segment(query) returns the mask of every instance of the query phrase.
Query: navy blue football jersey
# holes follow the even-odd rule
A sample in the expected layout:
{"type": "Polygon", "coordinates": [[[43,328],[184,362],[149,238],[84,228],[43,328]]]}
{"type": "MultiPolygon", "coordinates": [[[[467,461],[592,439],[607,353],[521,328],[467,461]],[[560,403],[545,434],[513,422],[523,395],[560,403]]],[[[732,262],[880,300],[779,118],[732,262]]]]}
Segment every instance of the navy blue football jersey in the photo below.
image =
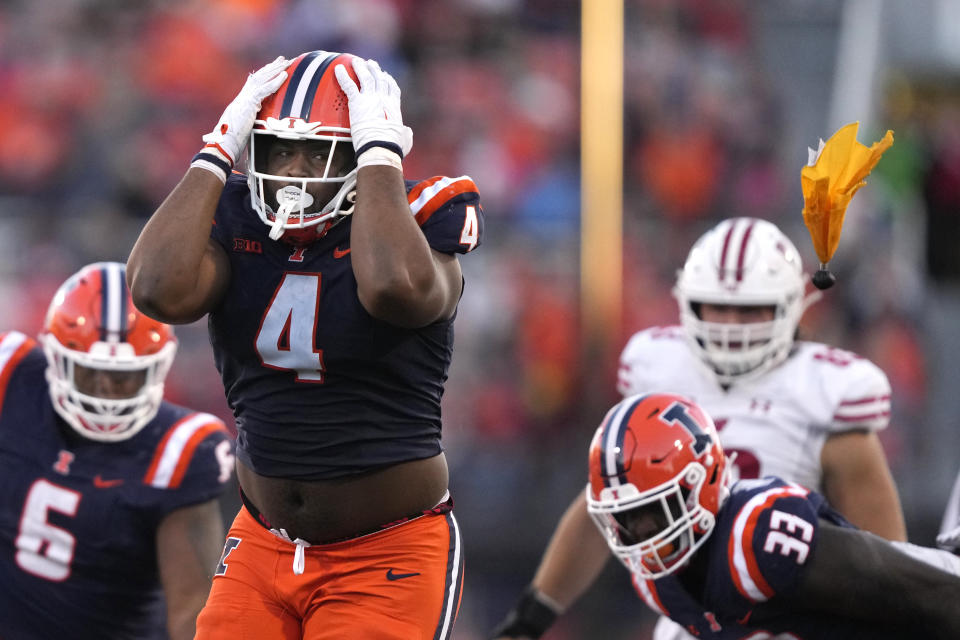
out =
{"type": "MultiPolygon", "coordinates": [[[[269,229],[253,210],[244,176],[235,173],[228,181],[219,203],[211,234],[227,253],[232,271],[229,286],[220,305],[209,314],[208,327],[215,358],[238,429],[238,458],[261,475],[313,480],[345,476],[396,463],[434,456],[441,451],[441,399],[454,345],[453,318],[415,329],[402,328],[374,319],[360,303],[350,257],[351,216],[347,216],[314,243],[300,249],[268,238],[269,229]]],[[[472,252],[483,240],[483,219],[476,187],[468,176],[456,178],[438,177],[419,182],[406,181],[411,210],[432,249],[450,254],[472,252]]]]}
{"type": "Polygon", "coordinates": [[[232,473],[232,441],[223,423],[215,417],[163,402],[156,417],[127,441],[107,443],[85,439],[70,428],[53,409],[45,377],[47,361],[34,340],[16,331],[0,335],[0,634],[3,640],[36,640],[42,638],[69,638],[73,640],[137,640],[166,638],[165,604],[156,561],[156,527],[173,510],[217,498],[223,491],[232,473]]]}
{"type": "Polygon", "coordinates": [[[633,574],[634,588],[650,608],[674,620],[696,637],[720,640],[746,639],[755,640],[820,640],[864,638],[880,639],[901,637],[890,630],[838,619],[832,616],[792,610],[789,601],[816,546],[818,528],[822,519],[843,527],[853,527],[828,505],[821,495],[775,477],[743,481],[733,484],[731,495],[722,508],[710,538],[696,553],[690,565],[678,573],[655,580],[645,580],[633,574]]]}

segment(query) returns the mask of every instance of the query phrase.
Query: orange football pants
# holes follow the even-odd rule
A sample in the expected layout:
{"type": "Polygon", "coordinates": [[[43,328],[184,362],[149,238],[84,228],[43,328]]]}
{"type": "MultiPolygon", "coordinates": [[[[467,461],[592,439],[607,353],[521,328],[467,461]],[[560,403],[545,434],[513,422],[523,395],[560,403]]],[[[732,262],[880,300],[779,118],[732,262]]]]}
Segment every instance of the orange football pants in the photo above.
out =
{"type": "Polygon", "coordinates": [[[460,603],[463,574],[463,559],[458,525],[451,512],[420,517],[391,528],[351,540],[304,548],[304,572],[298,576],[293,570],[296,545],[279,538],[257,522],[243,506],[229,530],[223,556],[218,567],[206,605],[198,616],[195,640],[438,640],[450,638],[460,603]]]}

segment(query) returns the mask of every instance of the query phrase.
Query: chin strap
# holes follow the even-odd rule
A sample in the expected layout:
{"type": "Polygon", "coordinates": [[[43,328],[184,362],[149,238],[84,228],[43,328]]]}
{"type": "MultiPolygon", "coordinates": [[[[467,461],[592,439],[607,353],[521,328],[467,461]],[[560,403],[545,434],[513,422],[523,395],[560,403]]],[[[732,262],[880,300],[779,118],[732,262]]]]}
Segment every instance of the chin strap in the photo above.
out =
{"type": "Polygon", "coordinates": [[[282,236],[288,217],[288,211],[282,205],[275,215],[275,218],[269,232],[270,239],[277,240],[282,236]]]}

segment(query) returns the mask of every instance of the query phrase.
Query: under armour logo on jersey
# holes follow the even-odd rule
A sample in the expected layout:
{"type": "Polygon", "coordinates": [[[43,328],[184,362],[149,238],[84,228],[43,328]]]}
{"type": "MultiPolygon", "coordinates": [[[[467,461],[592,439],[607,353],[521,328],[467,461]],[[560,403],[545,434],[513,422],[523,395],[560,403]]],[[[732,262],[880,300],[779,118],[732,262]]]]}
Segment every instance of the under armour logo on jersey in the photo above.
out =
{"type": "Polygon", "coordinates": [[[228,537],[225,542],[224,548],[214,575],[219,576],[225,575],[228,565],[226,561],[231,552],[239,545],[242,539],[234,537],[228,537]]]}
{"type": "Polygon", "coordinates": [[[233,251],[238,252],[242,252],[260,254],[262,253],[262,245],[259,241],[242,238],[233,238],[233,251]]]}
{"type": "Polygon", "coordinates": [[[53,469],[57,472],[63,475],[68,475],[70,470],[70,466],[75,458],[74,454],[65,450],[60,450],[58,454],[58,459],[53,465],[53,469]]]}

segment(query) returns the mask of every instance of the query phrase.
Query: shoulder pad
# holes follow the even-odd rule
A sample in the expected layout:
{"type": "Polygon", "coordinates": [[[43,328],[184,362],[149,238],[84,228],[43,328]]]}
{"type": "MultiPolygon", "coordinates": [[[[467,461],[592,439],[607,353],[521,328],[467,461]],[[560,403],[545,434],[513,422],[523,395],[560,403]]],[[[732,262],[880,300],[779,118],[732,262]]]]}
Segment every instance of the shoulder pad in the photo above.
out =
{"type": "Polygon", "coordinates": [[[18,331],[0,332],[0,408],[2,408],[4,398],[11,376],[25,356],[38,346],[35,340],[18,331]]]}
{"type": "Polygon", "coordinates": [[[418,182],[408,182],[408,201],[412,212],[432,248],[445,253],[466,253],[473,250],[481,244],[484,231],[484,218],[476,185],[469,176],[456,177],[437,176],[418,182]]]}
{"type": "Polygon", "coordinates": [[[852,352],[824,345],[808,343],[811,365],[817,369],[814,378],[820,380],[829,404],[830,431],[839,432],[857,429],[880,430],[888,426],[891,409],[891,388],[886,374],[874,363],[852,352]]]}
{"type": "Polygon", "coordinates": [[[203,441],[213,436],[219,441],[229,440],[229,434],[223,422],[209,413],[193,413],[171,425],[157,446],[150,465],[144,477],[144,483],[156,488],[165,489],[176,489],[180,486],[194,458],[195,451],[203,441]]]}
{"type": "Polygon", "coordinates": [[[653,327],[637,332],[629,339],[620,356],[617,379],[617,391],[625,396],[659,390],[657,385],[662,384],[665,363],[675,361],[675,357],[667,355],[673,353],[676,348],[687,349],[680,326],[667,326],[665,327],[653,327]]]}
{"type": "Polygon", "coordinates": [[[807,560],[814,541],[818,520],[816,509],[807,498],[809,491],[799,485],[766,479],[747,484],[740,482],[736,484],[730,507],[736,510],[729,535],[727,553],[730,575],[739,593],[750,601],[758,603],[766,601],[775,596],[788,594],[795,586],[801,569],[807,560]]]}

